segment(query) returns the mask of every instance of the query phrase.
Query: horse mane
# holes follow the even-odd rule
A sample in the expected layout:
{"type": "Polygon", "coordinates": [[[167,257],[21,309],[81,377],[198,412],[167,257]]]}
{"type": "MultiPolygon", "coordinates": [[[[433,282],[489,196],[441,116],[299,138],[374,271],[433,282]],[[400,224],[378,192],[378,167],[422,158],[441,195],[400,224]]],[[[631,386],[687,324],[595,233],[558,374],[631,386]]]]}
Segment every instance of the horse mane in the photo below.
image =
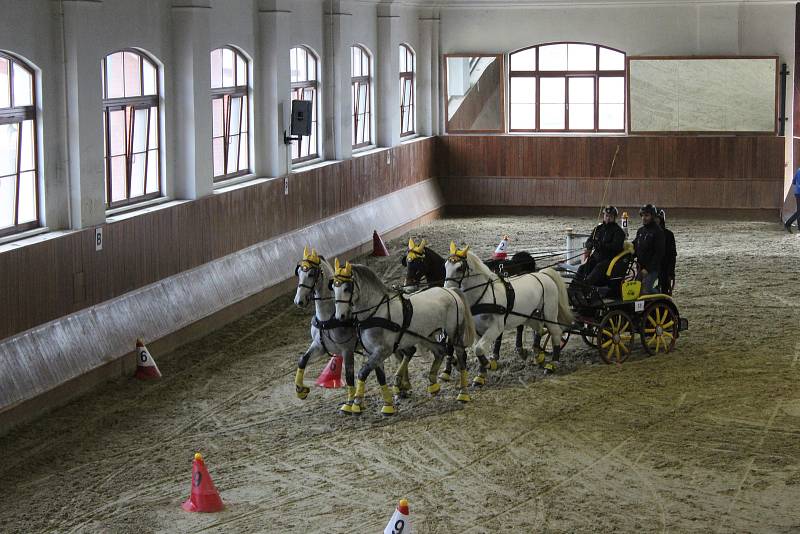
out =
{"type": "Polygon", "coordinates": [[[354,277],[358,282],[359,292],[359,300],[367,301],[369,302],[382,299],[390,290],[383,282],[370,268],[365,265],[359,264],[353,264],[352,266],[354,277]]]}
{"type": "Polygon", "coordinates": [[[320,255],[320,269],[325,279],[332,279],[335,273],[333,268],[324,256],[320,255]]]}
{"type": "Polygon", "coordinates": [[[485,275],[491,280],[497,279],[497,276],[489,267],[484,264],[485,263],[473,253],[469,251],[467,253],[467,260],[470,268],[473,270],[485,275]]]}
{"type": "Polygon", "coordinates": [[[425,249],[426,256],[430,255],[436,262],[437,264],[439,263],[443,263],[445,262],[444,258],[435,251],[429,247],[426,246],[425,249]]]}

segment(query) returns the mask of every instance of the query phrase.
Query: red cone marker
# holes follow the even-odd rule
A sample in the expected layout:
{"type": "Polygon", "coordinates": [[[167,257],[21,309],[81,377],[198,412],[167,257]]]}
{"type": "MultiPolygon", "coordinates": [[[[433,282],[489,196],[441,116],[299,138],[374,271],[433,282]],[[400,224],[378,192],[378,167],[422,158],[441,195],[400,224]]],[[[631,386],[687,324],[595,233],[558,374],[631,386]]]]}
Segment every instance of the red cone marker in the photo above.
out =
{"type": "Polygon", "coordinates": [[[337,354],[332,357],[326,367],[320,375],[316,382],[316,385],[326,388],[339,388],[343,386],[343,383],[341,379],[341,373],[343,361],[343,357],[337,354]]]}
{"type": "Polygon", "coordinates": [[[200,453],[199,452],[194,455],[194,459],[192,467],[192,482],[190,498],[182,504],[182,508],[186,511],[191,512],[217,512],[223,509],[224,505],[218,492],[214,485],[205,465],[200,453]]]}

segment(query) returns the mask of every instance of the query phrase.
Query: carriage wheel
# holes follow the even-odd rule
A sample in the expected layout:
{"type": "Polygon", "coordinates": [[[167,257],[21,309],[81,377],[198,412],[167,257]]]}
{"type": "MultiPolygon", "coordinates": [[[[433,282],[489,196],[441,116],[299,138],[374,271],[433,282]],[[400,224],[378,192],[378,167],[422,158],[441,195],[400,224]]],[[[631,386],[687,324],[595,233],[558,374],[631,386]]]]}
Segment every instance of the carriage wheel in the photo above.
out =
{"type": "Polygon", "coordinates": [[[624,362],[630,355],[633,342],[633,324],[629,316],[624,312],[620,310],[612,310],[604,316],[599,326],[597,336],[593,339],[597,339],[598,349],[601,358],[607,364],[624,362]]]}
{"type": "Polygon", "coordinates": [[[588,346],[592,348],[598,348],[596,336],[591,335],[591,336],[581,333],[581,337],[584,343],[588,346]]]}
{"type": "Polygon", "coordinates": [[[678,319],[673,308],[664,302],[657,302],[649,305],[642,314],[642,324],[640,330],[641,343],[650,356],[662,352],[669,353],[674,347],[678,332],[678,319]]]}
{"type": "MultiPolygon", "coordinates": [[[[546,331],[541,341],[541,347],[544,352],[548,355],[552,355],[552,347],[550,342],[551,336],[549,331],[546,331]]],[[[567,343],[570,337],[570,331],[564,331],[562,332],[560,348],[563,350],[567,343]]]]}

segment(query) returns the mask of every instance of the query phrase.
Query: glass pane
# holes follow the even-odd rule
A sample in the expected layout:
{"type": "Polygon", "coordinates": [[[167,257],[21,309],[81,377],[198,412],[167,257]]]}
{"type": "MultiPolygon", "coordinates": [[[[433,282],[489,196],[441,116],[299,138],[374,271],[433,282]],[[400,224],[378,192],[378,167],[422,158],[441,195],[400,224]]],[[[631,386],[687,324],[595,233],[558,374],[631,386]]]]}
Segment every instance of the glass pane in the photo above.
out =
{"type": "Polygon", "coordinates": [[[125,81],[125,97],[142,96],[140,64],[140,57],[136,54],[129,52],[124,52],[124,65],[125,73],[124,77],[125,81]]]}
{"type": "Polygon", "coordinates": [[[351,77],[356,77],[361,76],[361,60],[359,48],[354,46],[351,49],[351,77]]]}
{"type": "Polygon", "coordinates": [[[211,87],[212,89],[221,87],[222,81],[222,49],[215,49],[210,53],[211,63],[211,87]]]}
{"type": "Polygon", "coordinates": [[[599,80],[599,103],[609,103],[620,104],[624,103],[625,96],[624,77],[615,77],[611,78],[607,77],[601,77],[599,80]]]}
{"type": "Polygon", "coordinates": [[[290,51],[290,81],[295,83],[298,79],[297,58],[297,49],[293,47],[290,51]]]}
{"type": "Polygon", "coordinates": [[[212,101],[212,137],[219,137],[224,135],[223,126],[223,98],[214,98],[212,101]]]}
{"type": "Polygon", "coordinates": [[[32,75],[24,68],[15,62],[13,65],[14,89],[14,106],[29,106],[33,104],[32,75]]]}
{"type": "Polygon", "coordinates": [[[236,57],[237,68],[236,75],[236,85],[241,86],[247,86],[247,64],[242,56],[238,55],[236,57]]]}
{"type": "Polygon", "coordinates": [[[157,192],[159,191],[158,168],[158,150],[148,150],[147,168],[146,189],[146,194],[157,192]]]}
{"type": "Polygon", "coordinates": [[[239,170],[245,170],[249,169],[249,161],[248,140],[248,136],[244,134],[240,136],[239,161],[239,170]]]}
{"type": "Polygon", "coordinates": [[[600,46],[599,57],[599,70],[625,70],[625,57],[623,53],[618,52],[601,47],[600,46]]]}
{"type": "Polygon", "coordinates": [[[567,70],[567,44],[557,44],[555,45],[548,45],[539,47],[539,70],[542,71],[550,70],[561,71],[567,70]]]}
{"type": "Polygon", "coordinates": [[[536,48],[528,48],[530,49],[520,51],[510,55],[510,70],[515,71],[532,71],[536,70],[536,48]]]}
{"type": "Polygon", "coordinates": [[[34,170],[20,175],[20,193],[18,215],[18,224],[36,221],[36,192],[35,181],[36,179],[34,170]]]}
{"type": "Polygon", "coordinates": [[[10,107],[10,85],[9,64],[8,59],[0,58],[0,108],[6,107],[10,107]]]}
{"type": "Polygon", "coordinates": [[[225,174],[224,167],[224,137],[213,138],[212,145],[213,164],[214,170],[214,176],[220,176],[225,174]]]}
{"type": "Polygon", "coordinates": [[[565,78],[540,78],[540,101],[543,103],[565,103],[565,78]]]}
{"type": "Polygon", "coordinates": [[[297,77],[294,81],[303,81],[307,79],[307,71],[306,54],[303,49],[297,49],[297,77]]]}
{"type": "Polygon", "coordinates": [[[229,49],[223,49],[222,54],[222,83],[223,87],[231,87],[235,85],[235,59],[233,51],[229,49]]]}
{"type": "Polygon", "coordinates": [[[12,174],[16,174],[17,170],[18,138],[19,140],[19,123],[10,123],[8,124],[0,124],[0,176],[12,174]]]}
{"type": "Polygon", "coordinates": [[[365,134],[365,117],[363,114],[359,114],[357,122],[357,130],[359,134],[359,143],[364,142],[365,134]]]}
{"type": "Polygon", "coordinates": [[[308,53],[307,56],[307,70],[308,68],[307,76],[307,80],[317,80],[317,62],[315,58],[314,58],[312,54],[308,53]]]}
{"type": "Polygon", "coordinates": [[[570,104],[574,103],[578,103],[582,104],[586,103],[590,104],[594,104],[594,78],[569,78],[569,100],[570,104]]]}
{"type": "Polygon", "coordinates": [[[149,109],[139,109],[135,110],[133,134],[133,153],[143,152],[147,150],[148,122],[149,109]]]}
{"type": "Polygon", "coordinates": [[[312,131],[309,140],[307,148],[306,155],[316,154],[318,153],[317,144],[317,124],[315,121],[312,125],[312,131]]]}
{"type": "Polygon", "coordinates": [[[404,94],[405,98],[404,105],[410,106],[413,102],[413,81],[410,79],[405,79],[405,92],[404,94]]]}
{"type": "Polygon", "coordinates": [[[146,95],[157,95],[156,70],[154,66],[148,61],[143,61],[143,71],[144,93],[146,95]]]}
{"type": "Polygon", "coordinates": [[[564,129],[565,125],[565,108],[564,104],[541,104],[540,109],[540,129],[564,129]]]}
{"type": "Polygon", "coordinates": [[[596,59],[597,49],[594,45],[578,44],[568,44],[568,70],[596,70],[596,59]]]}
{"type": "Polygon", "coordinates": [[[228,158],[227,173],[235,173],[238,169],[238,157],[239,135],[234,135],[229,137],[228,158]]]}
{"type": "Polygon", "coordinates": [[[535,104],[518,104],[512,103],[510,106],[510,129],[527,129],[531,130],[535,129],[535,120],[536,108],[535,104]]]}
{"type": "Polygon", "coordinates": [[[112,202],[120,201],[125,199],[127,194],[126,189],[126,157],[124,156],[117,156],[112,158],[111,163],[111,184],[112,188],[111,197],[112,202]]]}
{"type": "Polygon", "coordinates": [[[405,47],[401,45],[399,48],[399,68],[400,72],[407,72],[407,65],[406,60],[407,56],[405,47]]]}
{"type": "Polygon", "coordinates": [[[368,91],[367,93],[368,86],[363,84],[359,88],[359,109],[360,113],[366,112],[367,108],[367,97],[368,91]]]}
{"type": "Polygon", "coordinates": [[[229,130],[229,135],[238,135],[240,130],[241,108],[241,98],[235,97],[231,99],[229,130]]]}
{"type": "Polygon", "coordinates": [[[594,104],[588,104],[582,103],[580,104],[570,104],[569,109],[569,129],[574,130],[578,129],[583,130],[594,130],[594,104]]]}
{"type": "Polygon", "coordinates": [[[158,114],[158,108],[154,106],[150,108],[150,121],[149,128],[150,126],[148,145],[149,149],[159,148],[158,137],[158,125],[159,121],[158,114]]]}
{"type": "Polygon", "coordinates": [[[144,188],[146,164],[146,153],[141,153],[139,154],[134,154],[132,160],[131,183],[131,187],[130,198],[132,198],[144,195],[144,188]]]}
{"type": "Polygon", "coordinates": [[[624,122],[625,116],[624,104],[599,104],[599,129],[608,130],[623,130],[625,126],[624,122]]]}
{"type": "Polygon", "coordinates": [[[125,136],[126,132],[125,117],[125,110],[118,110],[109,112],[108,138],[110,139],[110,155],[114,156],[116,155],[125,154],[126,147],[125,136]]]}
{"type": "Polygon", "coordinates": [[[124,81],[122,52],[117,52],[106,57],[106,76],[107,98],[119,98],[124,97],[124,81]]]}
{"type": "Polygon", "coordinates": [[[361,71],[363,76],[370,76],[370,58],[367,53],[362,51],[361,59],[362,65],[362,69],[361,71]]]}
{"type": "Polygon", "coordinates": [[[530,78],[512,77],[510,80],[510,103],[536,103],[536,78],[530,78]]]}
{"type": "Polygon", "coordinates": [[[246,96],[242,96],[244,97],[240,97],[242,104],[241,124],[240,131],[243,132],[248,131],[249,116],[248,101],[246,96]]]}
{"type": "Polygon", "coordinates": [[[20,150],[20,171],[29,171],[35,169],[35,143],[33,121],[31,120],[27,120],[22,123],[21,145],[20,150]]]}
{"type": "Polygon", "coordinates": [[[15,219],[16,185],[16,175],[8,177],[0,177],[0,228],[5,228],[14,225],[15,219]]]}

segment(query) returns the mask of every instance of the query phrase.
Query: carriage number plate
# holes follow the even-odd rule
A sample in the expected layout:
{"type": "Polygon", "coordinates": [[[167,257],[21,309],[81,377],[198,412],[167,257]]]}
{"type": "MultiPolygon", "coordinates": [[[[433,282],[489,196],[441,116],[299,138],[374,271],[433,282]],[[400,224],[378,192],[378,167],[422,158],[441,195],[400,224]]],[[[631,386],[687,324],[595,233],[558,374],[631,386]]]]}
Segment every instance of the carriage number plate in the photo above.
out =
{"type": "Polygon", "coordinates": [[[645,306],[645,302],[641,300],[635,302],[635,312],[639,312],[643,311],[645,306]]]}

